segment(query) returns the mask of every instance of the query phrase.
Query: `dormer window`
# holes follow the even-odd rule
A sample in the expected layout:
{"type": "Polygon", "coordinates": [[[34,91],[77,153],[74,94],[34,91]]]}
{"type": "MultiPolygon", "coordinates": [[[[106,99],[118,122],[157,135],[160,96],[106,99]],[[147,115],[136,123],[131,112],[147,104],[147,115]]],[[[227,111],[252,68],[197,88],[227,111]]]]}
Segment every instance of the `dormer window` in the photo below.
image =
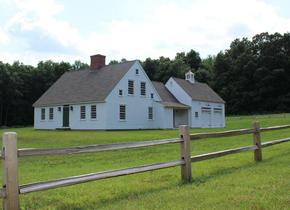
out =
{"type": "Polygon", "coordinates": [[[136,69],[135,72],[136,75],[139,75],[139,69],[136,69]]]}

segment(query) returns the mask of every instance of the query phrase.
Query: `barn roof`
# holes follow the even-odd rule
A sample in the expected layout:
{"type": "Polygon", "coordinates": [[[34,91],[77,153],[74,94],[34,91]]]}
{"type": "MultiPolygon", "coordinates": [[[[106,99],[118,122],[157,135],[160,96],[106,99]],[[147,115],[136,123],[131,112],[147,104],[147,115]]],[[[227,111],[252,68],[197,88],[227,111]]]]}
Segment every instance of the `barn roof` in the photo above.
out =
{"type": "Polygon", "coordinates": [[[128,71],[136,61],[136,60],[118,64],[114,64],[105,66],[100,69],[96,70],[91,70],[89,69],[85,70],[71,71],[64,73],[43,95],[32,105],[34,106],[58,105],[65,104],[87,102],[104,101],[105,99],[121,79],[128,71]]]}
{"type": "Polygon", "coordinates": [[[220,103],[225,103],[225,101],[213,90],[206,84],[204,83],[194,82],[196,83],[190,83],[190,82],[183,79],[172,77],[173,80],[176,81],[179,86],[194,100],[211,102],[220,103]]]}

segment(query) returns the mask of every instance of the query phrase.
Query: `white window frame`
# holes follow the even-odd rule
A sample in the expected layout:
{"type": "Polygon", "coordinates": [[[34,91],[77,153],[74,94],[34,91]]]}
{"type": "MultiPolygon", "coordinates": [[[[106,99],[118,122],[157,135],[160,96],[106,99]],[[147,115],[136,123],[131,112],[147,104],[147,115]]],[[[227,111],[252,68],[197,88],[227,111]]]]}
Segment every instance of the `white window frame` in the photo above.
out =
{"type": "Polygon", "coordinates": [[[91,120],[96,120],[97,118],[97,105],[94,104],[90,106],[91,108],[90,116],[91,120]],[[94,106],[94,111],[93,109],[94,106]]]}
{"type": "Polygon", "coordinates": [[[118,94],[119,96],[123,96],[123,89],[119,89],[118,94]]]}
{"type": "Polygon", "coordinates": [[[45,108],[41,108],[41,121],[45,121],[46,108],[45,110],[45,108]]]}
{"type": "Polygon", "coordinates": [[[126,105],[124,104],[120,104],[119,107],[119,120],[122,121],[126,121],[127,118],[126,113],[126,105]],[[121,111],[121,107],[124,107],[124,111],[121,111]],[[124,118],[122,117],[121,119],[121,114],[125,115],[124,116],[124,118]]]}
{"type": "Polygon", "coordinates": [[[54,108],[52,107],[50,108],[49,109],[49,120],[53,120],[54,118],[54,108]]]}
{"type": "Polygon", "coordinates": [[[214,112],[222,112],[224,110],[221,108],[214,108],[214,110],[213,108],[214,112]]]}
{"type": "Polygon", "coordinates": [[[86,118],[86,106],[85,105],[81,105],[80,108],[80,120],[85,120],[86,118]],[[82,109],[83,107],[84,109],[85,110],[82,109]]]}
{"type": "Polygon", "coordinates": [[[154,118],[153,112],[153,108],[154,107],[150,106],[148,108],[148,120],[153,120],[154,118]]]}
{"type": "Polygon", "coordinates": [[[144,97],[146,96],[146,82],[145,81],[141,81],[140,84],[140,95],[144,97]],[[144,83],[144,87],[142,86],[144,83]]]}
{"type": "Polygon", "coordinates": [[[128,80],[128,91],[127,89],[128,95],[134,95],[134,80],[128,80]],[[131,88],[130,84],[131,82],[132,86],[131,88]],[[131,91],[132,89],[132,93],[130,93],[131,91]]]}
{"type": "Polygon", "coordinates": [[[210,112],[211,114],[211,108],[209,107],[201,107],[201,110],[204,112],[210,112]]]}

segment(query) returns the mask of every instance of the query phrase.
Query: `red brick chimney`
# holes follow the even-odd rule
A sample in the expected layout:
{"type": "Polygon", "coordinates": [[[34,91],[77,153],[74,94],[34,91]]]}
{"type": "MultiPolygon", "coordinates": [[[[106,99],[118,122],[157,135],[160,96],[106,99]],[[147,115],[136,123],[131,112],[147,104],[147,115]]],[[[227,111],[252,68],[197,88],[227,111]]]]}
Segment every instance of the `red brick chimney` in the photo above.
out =
{"type": "Polygon", "coordinates": [[[99,54],[94,55],[90,56],[91,60],[90,69],[92,70],[96,70],[102,68],[104,65],[105,67],[105,60],[106,56],[99,54]]]}

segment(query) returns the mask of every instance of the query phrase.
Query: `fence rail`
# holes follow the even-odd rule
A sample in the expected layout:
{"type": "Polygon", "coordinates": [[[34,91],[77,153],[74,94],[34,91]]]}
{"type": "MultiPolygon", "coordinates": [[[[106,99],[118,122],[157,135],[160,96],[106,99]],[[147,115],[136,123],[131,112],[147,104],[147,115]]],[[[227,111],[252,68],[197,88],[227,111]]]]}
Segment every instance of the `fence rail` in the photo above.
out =
{"type": "Polygon", "coordinates": [[[124,149],[137,148],[145,147],[162,145],[169,144],[179,143],[182,141],[178,138],[174,138],[170,139],[154,140],[149,141],[137,142],[129,142],[121,143],[107,144],[103,144],[84,146],[71,147],[63,148],[30,148],[18,149],[18,156],[20,157],[31,156],[38,156],[59,155],[69,154],[88,153],[97,152],[108,151],[124,149]]]}
{"type": "Polygon", "coordinates": [[[70,177],[59,179],[43,182],[29,184],[20,186],[20,192],[21,194],[26,193],[45,190],[68,186],[87,182],[97,180],[110,178],[114,177],[127,175],[139,173],[161,169],[173,167],[178,166],[184,164],[184,160],[176,160],[178,161],[173,161],[169,162],[146,165],[135,167],[124,169],[108,171],[94,173],[77,176],[70,177]]]}
{"type": "Polygon", "coordinates": [[[6,132],[3,136],[3,145],[1,155],[4,165],[3,178],[3,188],[0,188],[0,197],[3,198],[3,209],[8,210],[14,210],[19,209],[19,195],[32,192],[40,191],[73,185],[97,180],[104,179],[157,170],[173,167],[181,166],[181,177],[183,181],[190,181],[192,176],[191,163],[220,157],[232,154],[249,151],[254,151],[254,161],[262,161],[262,148],[284,143],[290,141],[290,137],[261,143],[261,132],[290,128],[290,125],[276,126],[261,128],[258,122],[255,122],[251,128],[232,130],[219,132],[201,133],[190,134],[188,126],[180,126],[180,134],[179,138],[156,140],[137,142],[130,142],[110,144],[103,144],[63,148],[29,148],[17,149],[17,135],[13,132],[6,132]],[[41,182],[27,184],[18,186],[18,157],[37,156],[60,155],[109,151],[126,149],[147,147],[170,144],[176,144],[180,144],[180,160],[145,165],[122,169],[99,172],[41,182]],[[208,138],[214,138],[236,136],[247,134],[253,134],[253,145],[230,149],[192,156],[191,155],[191,139],[192,141],[208,138]]]}

